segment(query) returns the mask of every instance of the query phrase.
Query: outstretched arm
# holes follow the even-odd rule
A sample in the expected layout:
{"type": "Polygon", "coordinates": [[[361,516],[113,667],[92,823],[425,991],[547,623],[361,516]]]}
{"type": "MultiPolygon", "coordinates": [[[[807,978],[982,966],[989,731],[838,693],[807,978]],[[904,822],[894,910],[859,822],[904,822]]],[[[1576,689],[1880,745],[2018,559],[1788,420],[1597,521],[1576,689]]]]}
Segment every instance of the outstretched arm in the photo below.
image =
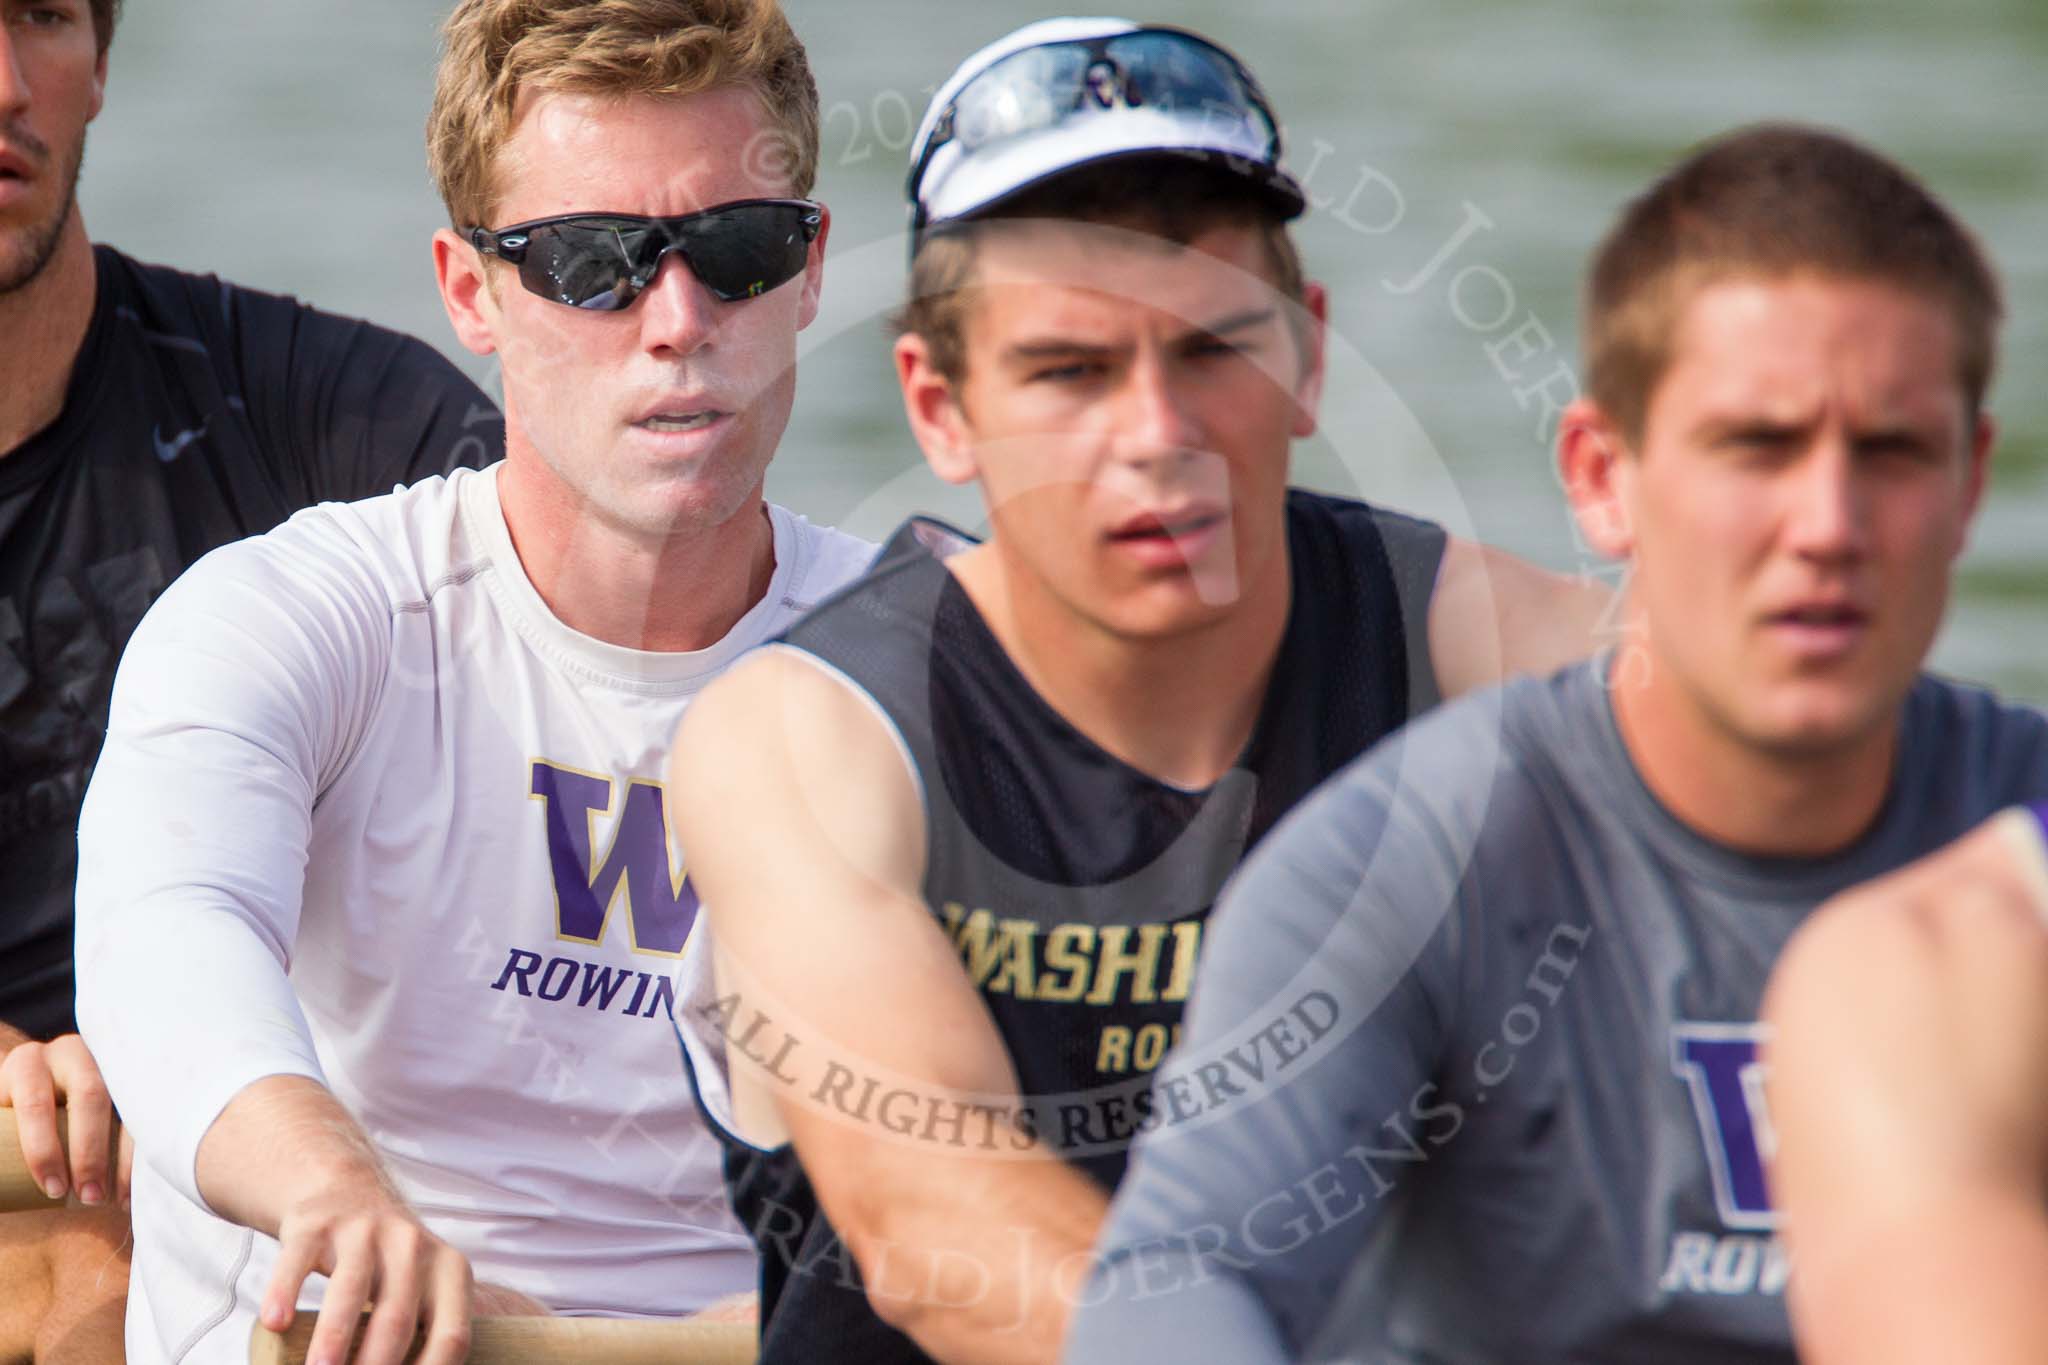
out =
{"type": "MultiPolygon", "coordinates": [[[[1398,751],[1384,748],[1327,783],[1275,830],[1240,871],[1213,916],[1182,1039],[1163,1065],[1154,1088],[1172,1119],[1144,1135],[1118,1194],[1066,1358],[1076,1364],[1146,1359],[1275,1362],[1301,1357],[1322,1329],[1336,1292],[1401,1176],[1379,1160],[1391,1132],[1424,1133],[1431,1148],[1454,1137],[1464,1120],[1432,1079],[1454,1010],[1455,941],[1444,927],[1459,913],[1464,837],[1415,800],[1395,800],[1398,751]],[[1208,1076],[1233,1081],[1212,1090],[1208,1076]]],[[[1433,775],[1456,771],[1463,761],[1439,747],[1416,766],[1433,775]]]]}
{"type": "Polygon", "coordinates": [[[466,1264],[431,1237],[389,1189],[358,1126],[324,1088],[309,1029],[285,973],[296,942],[314,804],[372,710],[390,645],[390,608],[381,591],[316,558],[259,538],[207,555],[158,601],[133,637],[117,674],[109,734],[82,809],[77,914],[78,1018],[147,1164],[187,1200],[280,1239],[279,1270],[266,1301],[269,1325],[288,1322],[303,1279],[315,1269],[331,1277],[315,1348],[340,1360],[363,1298],[375,1294],[378,1306],[358,1359],[371,1365],[400,1360],[422,1304],[432,1324],[428,1361],[459,1360],[468,1311],[466,1264]]]}
{"type": "Polygon", "coordinates": [[[736,1109],[755,1129],[791,1140],[823,1207],[860,1268],[875,1312],[940,1360],[994,1364],[1053,1360],[1107,1200],[1097,1185],[1039,1145],[1019,1123],[1017,1084],[999,1035],[950,942],[920,898],[925,852],[924,814],[912,774],[892,730],[863,697],[795,651],[769,648],[744,662],[692,704],[679,733],[666,788],[679,838],[712,921],[720,995],[749,1020],[758,1012],[774,1021],[773,1040],[745,1050],[774,1057],[774,1073],[730,1050],[736,1109]],[[873,1104],[839,1103],[873,1086],[873,1104]]]}
{"type": "Polygon", "coordinates": [[[1879,1365],[1940,1359],[2016,1365],[2048,1359],[2048,1204],[2048,891],[2048,854],[2036,816],[2011,810],[1936,855],[1830,902],[1802,927],[1778,964],[1766,1001],[1770,1103],[1778,1140],[1770,1178],[1796,1268],[1789,1303],[1803,1356],[1822,1365],[1879,1365]]]}

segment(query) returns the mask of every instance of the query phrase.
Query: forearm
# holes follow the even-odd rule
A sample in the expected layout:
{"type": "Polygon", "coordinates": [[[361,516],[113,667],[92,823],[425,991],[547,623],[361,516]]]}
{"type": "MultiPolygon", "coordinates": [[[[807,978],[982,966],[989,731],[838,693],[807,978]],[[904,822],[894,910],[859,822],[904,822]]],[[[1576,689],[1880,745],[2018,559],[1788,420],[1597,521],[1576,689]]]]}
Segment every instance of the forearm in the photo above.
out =
{"type": "Polygon", "coordinates": [[[2009,1362],[2048,1360],[2048,1208],[2042,1201],[2043,1172],[2048,1170],[2048,1110],[2037,1082],[2048,1042],[2047,862],[2033,816],[2009,811],[1927,859],[1838,897],[1809,917],[1781,955],[1764,1001],[1770,1105],[1777,1137],[1769,1179],[1794,1265],[1790,1305],[1803,1356],[1827,1364],[1937,1359],[2009,1362]],[[1881,998],[1883,1010],[1858,1012],[1846,1003],[1881,998]]]}
{"type": "MultiPolygon", "coordinates": [[[[1103,1234],[1064,1358],[1075,1362],[1119,1361],[1149,1357],[1229,1360],[1247,1365],[1296,1359],[1331,1305],[1326,1285],[1354,1260],[1372,1224],[1379,1195],[1370,1172],[1341,1154],[1367,1136],[1344,1125],[1344,1112],[1397,1113],[1400,1101],[1363,1078],[1340,1105],[1326,1091],[1284,1082],[1197,1127],[1157,1129],[1140,1141],[1103,1234]]],[[[1162,1085],[1179,1085],[1194,1062],[1173,1056],[1161,1073],[1162,1085]]],[[[1409,1073],[1394,1060],[1382,1058],[1379,1073],[1406,1078],[1409,1073]]],[[[1214,1052],[1183,1035],[1190,1060],[1214,1052]]]]}
{"type": "Polygon", "coordinates": [[[1330,1288],[1351,1271],[1397,1182],[1353,1154],[1384,1141],[1380,1126],[1426,1120],[1432,1146],[1451,1141],[1464,1121],[1456,1104],[1438,1104],[1437,1063],[1449,1045],[1466,905],[1458,891],[1465,867],[1455,830],[1430,803],[1433,788],[1404,780],[1409,771],[1441,776],[1469,762],[1461,751],[1429,748],[1453,732],[1433,728],[1422,750],[1356,766],[1292,815],[1236,874],[1232,890],[1213,915],[1182,1037],[1157,1074],[1152,1093],[1170,1120],[1143,1133],[1133,1151],[1069,1347],[1070,1360],[1150,1358],[1276,1361],[1297,1358],[1323,1329],[1333,1302],[1330,1288]],[[1204,1093],[1203,1077],[1227,1057],[1256,1056],[1270,1037],[1275,1063],[1249,1091],[1179,1119],[1178,1105],[1204,1093]],[[1404,777],[1395,797],[1390,770],[1404,777]]]}
{"type": "Polygon", "coordinates": [[[50,1254],[54,1241],[54,1217],[48,1212],[11,1215],[0,1221],[0,1284],[7,1291],[0,1295],[0,1361],[33,1361],[36,1338],[49,1306],[52,1289],[50,1254]]]}
{"type": "Polygon", "coordinates": [[[1803,1356],[1819,1365],[1888,1365],[1937,1359],[1969,1360],[1984,1365],[2030,1365],[2048,1358],[2048,1304],[2040,1290],[2048,1280],[2048,1221],[2037,1190],[1951,1191],[1925,1201],[1920,1214],[1902,1213],[1879,1223],[1850,1211],[1830,1225],[1823,1241],[1802,1244],[1789,1303],[1803,1356]]]}
{"type": "Polygon", "coordinates": [[[320,1083],[298,1076],[273,1076],[248,1085],[223,1108],[199,1144],[195,1166],[198,1189],[208,1206],[225,1219],[275,1237],[289,1208],[323,1188],[356,1188],[399,1202],[369,1139],[338,1101],[320,1083]]]}
{"type": "Polygon", "coordinates": [[[891,1182],[893,1197],[868,1203],[873,1213],[846,1234],[878,1316],[913,1338],[926,1353],[949,1365],[1009,1365],[1056,1361],[1107,1210],[1107,1196],[1093,1181],[1040,1147],[1010,1159],[922,1158],[915,1184],[891,1182]]]}
{"type": "Polygon", "coordinates": [[[1235,1270],[1197,1255],[1187,1237],[1118,1248],[1098,1262],[1095,1280],[1086,1288],[1088,1310],[1078,1315],[1060,1359],[1072,1365],[1114,1365],[1151,1358],[1228,1360],[1234,1365],[1279,1365],[1299,1357],[1282,1338],[1268,1306],[1254,1287],[1235,1270]]]}

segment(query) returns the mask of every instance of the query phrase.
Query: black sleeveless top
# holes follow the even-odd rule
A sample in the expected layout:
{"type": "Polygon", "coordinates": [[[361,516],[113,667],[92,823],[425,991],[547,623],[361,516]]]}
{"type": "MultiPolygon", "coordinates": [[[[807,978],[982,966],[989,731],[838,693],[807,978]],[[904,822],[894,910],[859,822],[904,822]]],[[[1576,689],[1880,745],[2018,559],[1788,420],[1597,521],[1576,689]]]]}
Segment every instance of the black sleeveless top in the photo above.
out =
{"type": "MultiPolygon", "coordinates": [[[[1445,542],[1438,526],[1349,500],[1293,490],[1286,505],[1292,593],[1288,622],[1253,735],[1231,771],[1206,791],[1180,789],[1129,767],[1074,729],[1029,686],[942,560],[967,539],[933,521],[913,519],[890,540],[869,575],[819,606],[782,640],[830,665],[870,696],[899,732],[921,783],[929,828],[924,900],[957,947],[1009,1050],[1028,1106],[1020,1126],[1111,1189],[1154,1102],[1147,1079],[1177,1035],[1207,916],[1224,881],[1249,848],[1316,785],[1438,698],[1427,646],[1427,608],[1445,542]]],[[[921,1362],[926,1356],[871,1312],[853,1262],[818,1205],[791,1147],[761,1151],[713,1123],[725,1146],[728,1193],[762,1253],[760,1362],[921,1362]]],[[[986,1127],[977,1123],[936,1134],[936,1141],[977,1141],[986,1127]]]]}

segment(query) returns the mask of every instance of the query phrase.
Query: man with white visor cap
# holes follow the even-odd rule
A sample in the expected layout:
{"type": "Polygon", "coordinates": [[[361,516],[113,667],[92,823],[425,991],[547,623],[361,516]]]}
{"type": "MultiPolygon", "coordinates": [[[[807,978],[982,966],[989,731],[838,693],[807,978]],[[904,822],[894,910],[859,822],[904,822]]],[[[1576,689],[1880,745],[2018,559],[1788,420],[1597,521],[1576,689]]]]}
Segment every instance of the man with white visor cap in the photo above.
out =
{"type": "Polygon", "coordinates": [[[1003,1363],[1052,1360],[1132,1137],[1153,1122],[1152,1072],[1177,1033],[1217,890],[1241,857],[1309,789],[1439,698],[1497,681],[1504,670],[1545,671],[1586,652],[1604,595],[1367,502],[1288,487],[1290,447],[1316,431],[1327,304],[1286,235],[1305,199],[1282,169],[1275,116],[1241,63],[1199,35],[1115,19],[1035,24],[973,57],[937,94],[913,154],[910,282],[895,357],[911,428],[940,478],[980,484],[992,532],[982,545],[920,518],[900,530],[871,571],[703,693],[679,734],[665,789],[714,933],[715,971],[684,978],[675,1013],[705,1113],[726,1145],[728,1189],[761,1254],[762,1365],[816,1360],[1003,1363]]]}

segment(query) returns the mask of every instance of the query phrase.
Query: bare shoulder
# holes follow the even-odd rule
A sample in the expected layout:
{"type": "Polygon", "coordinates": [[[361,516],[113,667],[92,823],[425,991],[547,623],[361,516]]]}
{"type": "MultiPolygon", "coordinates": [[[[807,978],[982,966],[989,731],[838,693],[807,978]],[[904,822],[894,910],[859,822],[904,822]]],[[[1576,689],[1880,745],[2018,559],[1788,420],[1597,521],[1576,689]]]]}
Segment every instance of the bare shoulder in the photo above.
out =
{"type": "Polygon", "coordinates": [[[667,795],[679,839],[702,882],[722,888],[731,910],[760,899],[787,906],[794,898],[762,895],[776,885],[805,886],[805,894],[829,894],[833,888],[875,884],[914,888],[922,874],[925,842],[924,813],[916,775],[896,730],[880,707],[850,680],[811,656],[793,648],[770,646],[746,656],[691,703],[679,727],[668,765],[667,795]]]}
{"type": "Polygon", "coordinates": [[[744,656],[692,701],[679,725],[671,763],[672,776],[709,768],[728,776],[735,765],[792,769],[814,773],[883,771],[904,766],[903,750],[893,725],[879,707],[854,683],[823,662],[797,649],[771,645],[744,656]]]}
{"type": "Polygon", "coordinates": [[[1463,538],[1448,538],[1430,610],[1429,635],[1432,658],[1445,697],[1496,683],[1516,673],[1542,676],[1591,653],[1614,611],[1614,593],[1597,579],[1551,572],[1508,552],[1463,538]]]}

